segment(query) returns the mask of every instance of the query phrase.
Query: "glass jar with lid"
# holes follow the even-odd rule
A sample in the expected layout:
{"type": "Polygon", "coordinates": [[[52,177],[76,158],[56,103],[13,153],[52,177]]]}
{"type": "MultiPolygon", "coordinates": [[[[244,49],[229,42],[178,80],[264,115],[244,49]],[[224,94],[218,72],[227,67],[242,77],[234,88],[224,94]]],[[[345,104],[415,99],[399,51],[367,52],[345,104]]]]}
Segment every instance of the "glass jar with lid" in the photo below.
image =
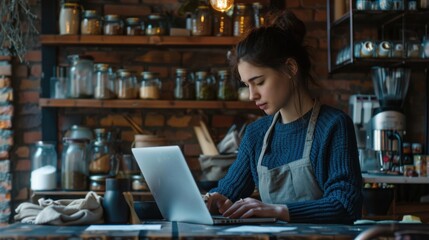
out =
{"type": "Polygon", "coordinates": [[[231,17],[226,13],[228,12],[220,12],[216,11],[214,14],[213,24],[214,32],[214,36],[231,36],[232,34],[232,21],[231,17]]]}
{"type": "Polygon", "coordinates": [[[116,90],[116,94],[117,98],[122,99],[136,99],[137,97],[137,80],[135,74],[131,71],[127,69],[120,69],[117,71],[116,90]]]}
{"type": "Polygon", "coordinates": [[[166,20],[164,16],[158,13],[153,13],[148,16],[146,21],[145,24],[145,34],[149,36],[157,36],[166,35],[168,30],[167,24],[166,20]]]}
{"type": "Polygon", "coordinates": [[[209,75],[207,71],[198,71],[194,74],[196,75],[196,79],[195,83],[196,87],[196,99],[199,100],[215,100],[216,98],[216,81],[214,77],[210,75],[209,75]]]}
{"type": "Polygon", "coordinates": [[[139,95],[141,99],[159,99],[160,97],[160,93],[162,85],[157,73],[152,72],[148,71],[145,71],[141,73],[141,75],[142,79],[140,84],[140,88],[139,95]]]}
{"type": "Polygon", "coordinates": [[[63,1],[61,5],[61,7],[59,17],[59,26],[60,34],[63,35],[77,35],[79,32],[80,21],[81,5],[75,1],[63,1]]]}
{"type": "Polygon", "coordinates": [[[253,14],[253,26],[257,28],[263,26],[265,23],[265,10],[263,5],[259,2],[254,2],[253,4],[252,2],[253,14]]]}
{"type": "Polygon", "coordinates": [[[122,20],[119,15],[115,14],[104,15],[104,24],[103,31],[104,35],[122,35],[123,33],[123,24],[122,20]]]}
{"type": "Polygon", "coordinates": [[[192,18],[192,35],[197,36],[208,36],[212,35],[212,20],[210,8],[206,5],[199,5],[195,11],[192,18]]]}
{"type": "Polygon", "coordinates": [[[91,175],[90,178],[90,184],[89,190],[91,191],[95,191],[104,192],[106,189],[106,178],[109,176],[103,175],[91,175]]]}
{"type": "Polygon", "coordinates": [[[88,162],[89,156],[89,140],[86,138],[63,138],[62,164],[61,177],[61,185],[63,190],[87,190],[88,188],[89,166],[88,162]]]}
{"type": "Polygon", "coordinates": [[[133,36],[145,35],[144,34],[144,26],[141,21],[140,18],[136,17],[128,17],[130,18],[126,18],[125,23],[126,21],[126,35],[133,36]]]}
{"type": "Polygon", "coordinates": [[[234,9],[233,20],[233,36],[241,36],[249,29],[251,29],[252,25],[252,18],[250,10],[244,3],[237,3],[234,9]]]}
{"type": "Polygon", "coordinates": [[[99,99],[111,99],[115,98],[115,76],[114,76],[112,71],[108,64],[102,63],[97,63],[94,67],[94,76],[95,80],[94,93],[94,98],[99,99]]]}
{"type": "Polygon", "coordinates": [[[90,151],[90,155],[89,171],[90,175],[104,175],[115,176],[117,171],[117,165],[114,152],[111,147],[107,139],[107,130],[103,128],[98,128],[94,130],[96,138],[91,142],[90,151]]]}
{"type": "Polygon", "coordinates": [[[81,34],[84,35],[100,35],[101,33],[101,20],[96,10],[85,10],[82,15],[81,26],[81,34]]]}
{"type": "Polygon", "coordinates": [[[69,72],[69,77],[65,80],[67,80],[66,84],[67,88],[67,97],[72,98],[93,98],[93,58],[88,55],[69,55],[68,60],[70,65],[69,72]]]}
{"type": "Polygon", "coordinates": [[[178,68],[176,69],[175,78],[175,86],[174,95],[175,99],[180,100],[195,100],[195,84],[193,80],[187,73],[187,69],[183,68],[178,68]]]}
{"type": "Polygon", "coordinates": [[[148,191],[148,187],[146,182],[144,178],[141,174],[137,174],[139,175],[132,175],[132,190],[135,191],[148,191]]]}
{"type": "Polygon", "coordinates": [[[31,149],[31,174],[30,178],[32,190],[51,190],[56,189],[57,177],[57,154],[56,149],[54,143],[51,143],[42,141],[38,141],[34,143],[31,149]]]}
{"type": "Polygon", "coordinates": [[[225,101],[237,100],[237,89],[236,85],[231,78],[229,72],[226,70],[219,70],[218,73],[218,91],[217,98],[220,100],[227,100],[225,101]]]}

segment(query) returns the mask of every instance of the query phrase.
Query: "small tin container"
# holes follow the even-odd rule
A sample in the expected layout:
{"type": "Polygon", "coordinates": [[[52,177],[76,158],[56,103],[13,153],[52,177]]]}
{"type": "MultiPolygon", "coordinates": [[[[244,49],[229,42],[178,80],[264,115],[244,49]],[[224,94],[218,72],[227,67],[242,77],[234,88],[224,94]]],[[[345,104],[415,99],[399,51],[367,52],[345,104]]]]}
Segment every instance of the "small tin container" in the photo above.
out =
{"type": "Polygon", "coordinates": [[[135,191],[148,191],[148,187],[146,182],[143,176],[141,175],[133,175],[132,178],[132,190],[135,191]]]}
{"type": "Polygon", "coordinates": [[[106,181],[107,175],[94,175],[90,176],[90,189],[91,191],[104,192],[106,189],[106,181]]]}

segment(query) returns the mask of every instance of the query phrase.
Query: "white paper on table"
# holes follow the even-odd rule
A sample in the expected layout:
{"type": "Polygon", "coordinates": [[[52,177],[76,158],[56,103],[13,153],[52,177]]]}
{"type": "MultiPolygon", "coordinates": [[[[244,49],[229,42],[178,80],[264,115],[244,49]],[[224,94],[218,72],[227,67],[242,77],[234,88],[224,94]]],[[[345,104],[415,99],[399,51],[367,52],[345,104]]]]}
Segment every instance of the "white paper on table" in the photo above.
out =
{"type": "Polygon", "coordinates": [[[86,227],[85,231],[130,231],[149,230],[160,230],[161,228],[161,224],[134,224],[130,225],[90,225],[87,229],[86,227]]]}
{"type": "Polygon", "coordinates": [[[235,227],[226,229],[225,232],[250,232],[254,233],[271,232],[276,232],[274,233],[285,231],[290,231],[295,230],[298,228],[296,227],[289,227],[269,226],[259,226],[249,225],[245,225],[243,226],[235,227]]]}

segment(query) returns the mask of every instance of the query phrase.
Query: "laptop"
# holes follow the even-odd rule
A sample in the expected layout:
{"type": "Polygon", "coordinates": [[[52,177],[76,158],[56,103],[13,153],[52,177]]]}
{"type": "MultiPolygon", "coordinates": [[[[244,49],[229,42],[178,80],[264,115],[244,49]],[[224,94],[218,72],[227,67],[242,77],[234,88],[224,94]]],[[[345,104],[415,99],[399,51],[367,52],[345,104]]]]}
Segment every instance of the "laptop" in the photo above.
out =
{"type": "Polygon", "coordinates": [[[233,219],[220,216],[215,217],[211,215],[207,208],[200,192],[182,153],[178,146],[160,146],[158,147],[152,147],[132,148],[132,152],[163,217],[169,221],[175,221],[210,225],[219,224],[239,224],[262,223],[271,223],[277,220],[274,218],[247,218],[233,219]]]}

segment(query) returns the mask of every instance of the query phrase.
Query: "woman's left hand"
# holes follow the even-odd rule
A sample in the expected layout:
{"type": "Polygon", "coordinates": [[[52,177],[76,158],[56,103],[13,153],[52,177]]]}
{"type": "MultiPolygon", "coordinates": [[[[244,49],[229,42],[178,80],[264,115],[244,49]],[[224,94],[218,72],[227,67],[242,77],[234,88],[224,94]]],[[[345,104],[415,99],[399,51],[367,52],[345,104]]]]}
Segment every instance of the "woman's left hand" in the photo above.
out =
{"type": "Polygon", "coordinates": [[[231,218],[239,218],[260,217],[273,217],[279,220],[285,221],[289,221],[289,213],[286,205],[271,204],[267,204],[253,198],[244,198],[246,199],[241,199],[237,201],[230,207],[222,213],[223,216],[231,218]]]}

